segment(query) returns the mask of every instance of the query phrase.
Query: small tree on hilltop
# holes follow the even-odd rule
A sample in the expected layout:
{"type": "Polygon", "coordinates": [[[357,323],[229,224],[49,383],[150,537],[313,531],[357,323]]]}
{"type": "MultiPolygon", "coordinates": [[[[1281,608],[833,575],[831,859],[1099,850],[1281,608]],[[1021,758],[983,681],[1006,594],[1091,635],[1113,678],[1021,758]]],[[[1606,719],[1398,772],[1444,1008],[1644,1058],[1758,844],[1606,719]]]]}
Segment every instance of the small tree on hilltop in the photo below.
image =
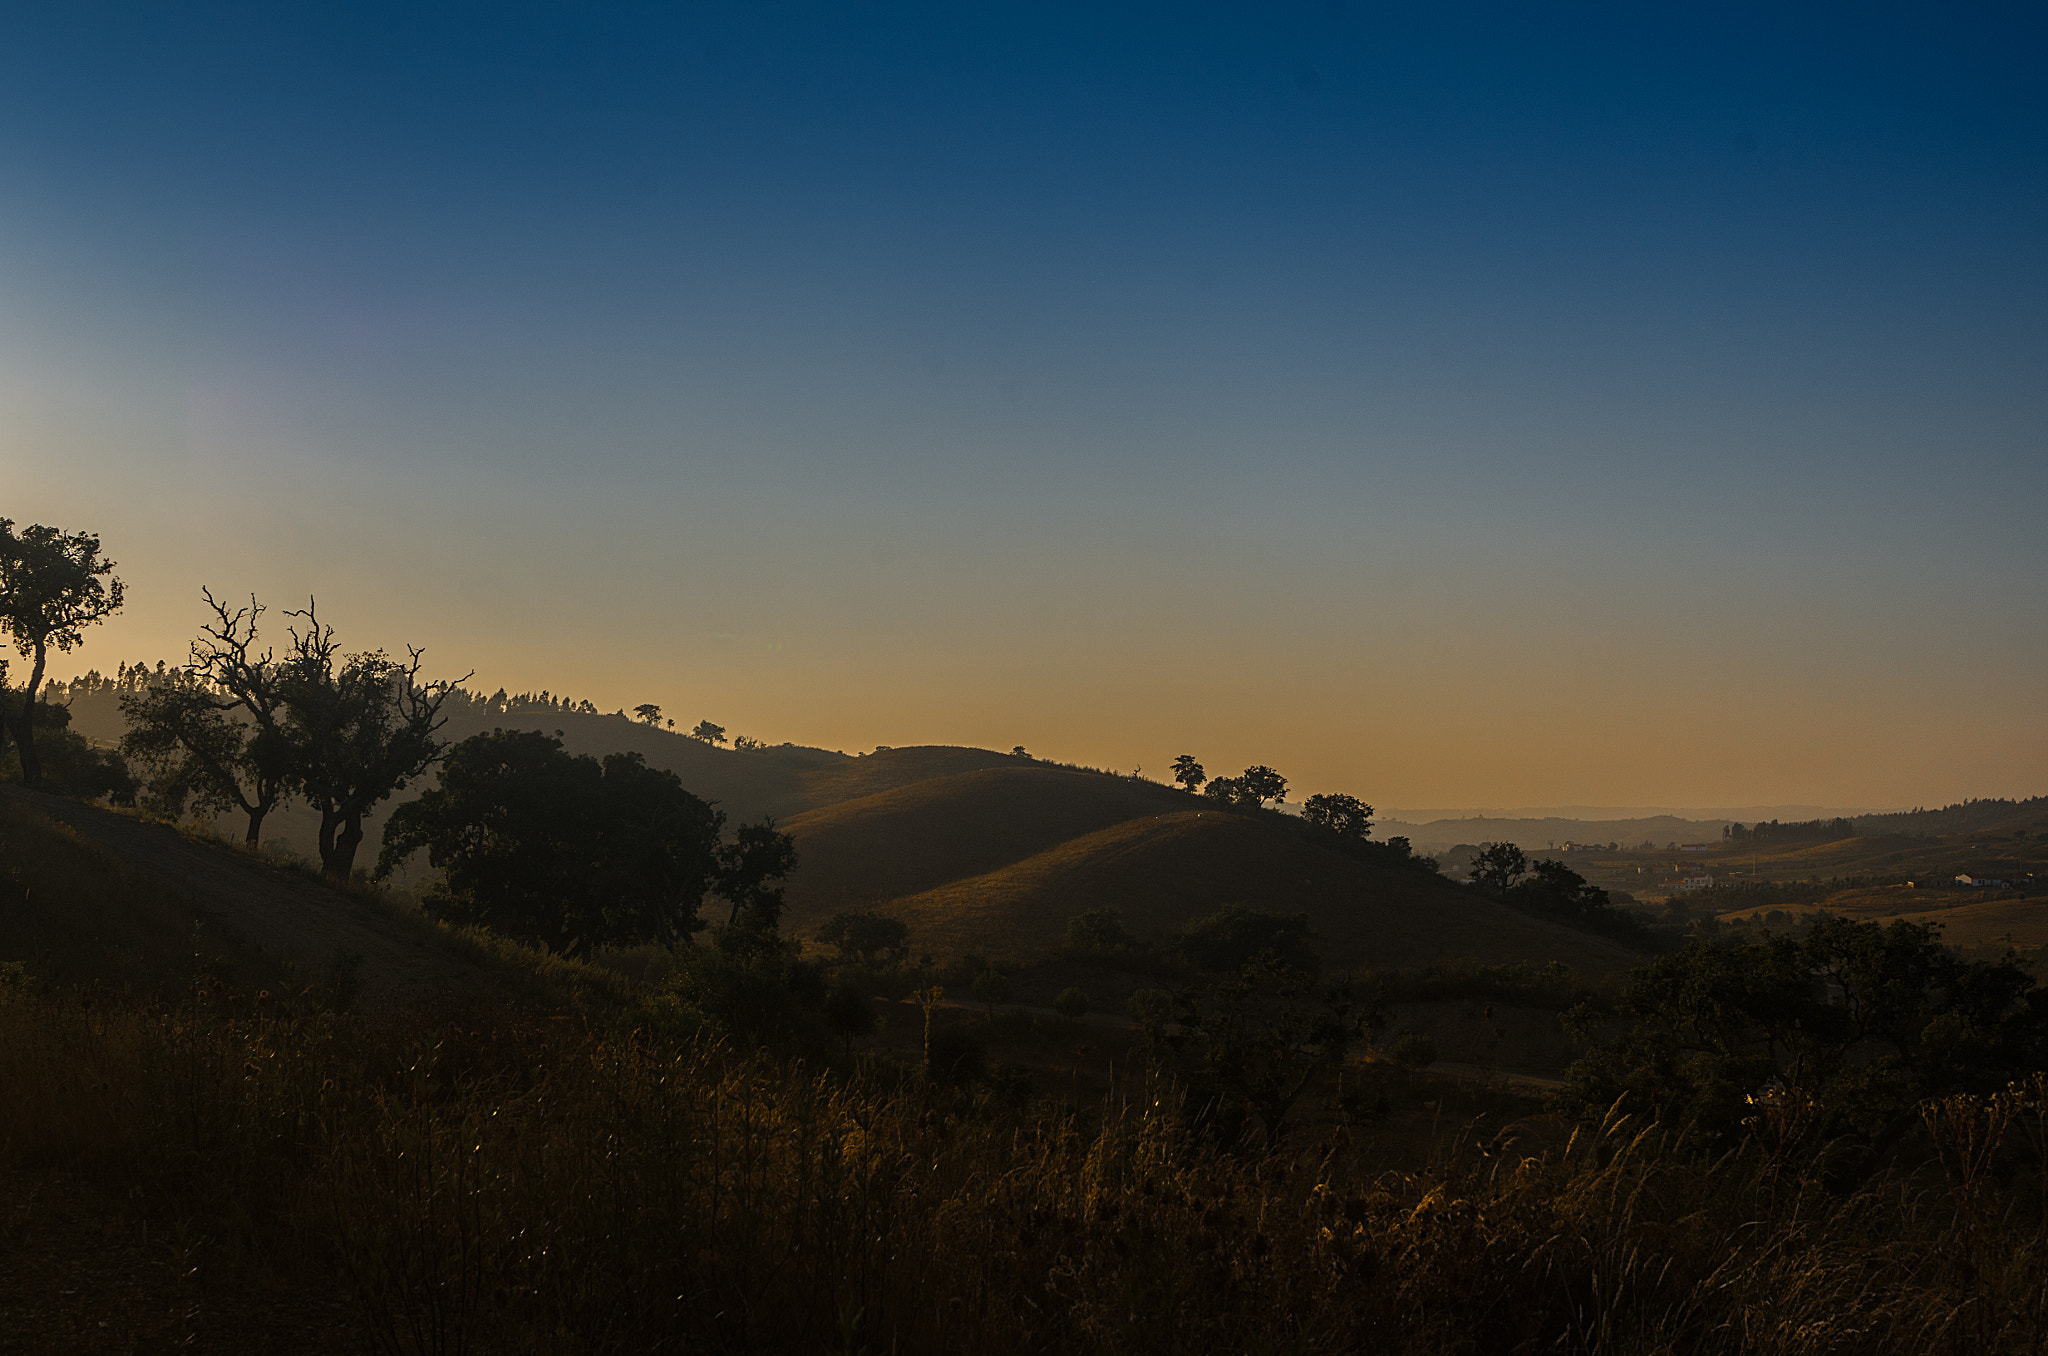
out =
{"type": "Polygon", "coordinates": [[[1304,801],[1302,818],[1306,822],[1345,841],[1364,841],[1370,837],[1373,807],[1348,794],[1317,794],[1304,801]]]}
{"type": "Polygon", "coordinates": [[[726,741],[726,731],[724,727],[707,719],[702,721],[687,734],[692,738],[709,745],[720,745],[726,741]]]}
{"type": "Polygon", "coordinates": [[[1255,807],[1262,807],[1269,801],[1283,803],[1287,800],[1287,779],[1269,766],[1257,765],[1244,770],[1238,779],[1242,795],[1250,800],[1255,807]]]}
{"type": "Polygon", "coordinates": [[[1210,780],[1202,792],[1205,796],[1241,810],[1256,810],[1264,808],[1267,802],[1285,802],[1288,781],[1283,776],[1264,764],[1246,768],[1238,777],[1221,777],[1210,780]]]}
{"type": "MultiPolygon", "coordinates": [[[[87,533],[65,534],[59,529],[37,523],[16,534],[13,520],[0,517],[0,626],[31,664],[19,711],[0,709],[0,718],[11,730],[19,746],[24,784],[33,787],[41,784],[42,770],[35,743],[37,694],[44,679],[50,650],[68,653],[81,643],[83,628],[103,620],[124,604],[124,584],[112,574],[116,562],[101,559],[99,537],[87,533]]],[[[0,689],[0,705],[5,703],[4,689],[0,689]]]]}
{"type": "Polygon", "coordinates": [[[633,713],[637,719],[650,726],[659,728],[662,722],[661,708],[658,704],[644,703],[635,707],[633,713]]]}
{"type": "Polygon", "coordinates": [[[1183,754],[1175,757],[1172,764],[1172,779],[1191,794],[1199,791],[1204,782],[1208,780],[1202,764],[1191,754],[1183,754]]]}

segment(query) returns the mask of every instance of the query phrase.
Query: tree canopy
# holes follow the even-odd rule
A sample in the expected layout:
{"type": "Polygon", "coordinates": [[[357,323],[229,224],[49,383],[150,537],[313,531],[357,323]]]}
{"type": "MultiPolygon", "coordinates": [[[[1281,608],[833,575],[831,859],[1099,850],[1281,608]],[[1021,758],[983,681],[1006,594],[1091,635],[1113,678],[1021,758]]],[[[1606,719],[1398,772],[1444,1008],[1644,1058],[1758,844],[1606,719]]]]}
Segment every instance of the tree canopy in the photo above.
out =
{"type": "Polygon", "coordinates": [[[1327,793],[1310,796],[1303,804],[1302,818],[1306,822],[1340,839],[1362,841],[1370,837],[1373,807],[1348,794],[1327,793]]]}
{"type": "Polygon", "coordinates": [[[565,954],[580,955],[597,946],[677,945],[705,926],[698,912],[706,896],[715,893],[732,904],[727,926],[771,936],[780,910],[780,880],[795,864],[795,846],[769,822],[740,828],[732,843],[721,843],[724,814],[685,789],[673,772],[649,767],[638,753],[610,754],[602,760],[567,753],[558,738],[537,732],[496,730],[467,739],[449,751],[438,786],[392,811],[377,869],[383,875],[421,849],[444,880],[428,897],[429,910],[452,921],[479,924],[565,954]]]}
{"type": "Polygon", "coordinates": [[[1179,943],[1184,954],[1200,969],[1212,972],[1232,972],[1254,962],[1265,962],[1287,970],[1311,974],[1319,971],[1321,962],[1316,938],[1306,913],[1284,915],[1235,903],[1188,925],[1180,934],[1179,943]]]}
{"type": "Polygon", "coordinates": [[[1752,944],[1731,946],[1702,941],[1648,963],[1632,977],[1617,1006],[1635,1025],[1573,1065],[1569,1075],[1575,1094],[1591,1114],[1620,1102],[1624,1109],[1672,1121],[1690,1121],[1711,1133],[1736,1133],[1774,1097],[1792,1098],[1822,1140],[1842,1133],[1871,1141],[1890,1138],[1914,1122],[1919,1102],[1956,1093],[1987,1093],[2048,1062],[2048,997],[2017,964],[1966,961],[1941,945],[1938,927],[1899,919],[1888,925],[1825,917],[1802,937],[1771,934],[1752,944]]]}
{"type": "Polygon", "coordinates": [[[112,574],[116,562],[102,559],[100,538],[88,533],[67,534],[60,529],[36,523],[16,534],[13,520],[0,517],[0,627],[32,665],[17,712],[0,688],[0,717],[19,745],[24,784],[39,786],[43,774],[35,743],[37,693],[45,675],[49,651],[69,652],[81,643],[84,627],[100,622],[124,605],[124,584],[112,574]]]}
{"type": "Polygon", "coordinates": [[[442,918],[482,925],[565,954],[579,954],[594,946],[677,941],[702,927],[697,908],[714,881],[721,817],[710,805],[685,790],[673,773],[647,767],[638,754],[612,754],[603,761],[567,754],[558,738],[538,732],[497,730],[467,739],[450,750],[437,786],[394,810],[386,827],[377,870],[382,876],[420,849],[443,875],[443,885],[429,895],[429,908],[442,918]]]}
{"type": "Polygon", "coordinates": [[[201,590],[213,614],[191,646],[189,662],[180,669],[160,672],[119,699],[128,728],[121,747],[148,772],[155,808],[176,816],[190,808],[204,814],[240,810],[246,817],[245,842],[257,843],[267,815],[289,795],[295,770],[295,751],[285,732],[283,671],[270,650],[257,651],[258,621],[264,610],[252,595],[248,606],[233,609],[201,590]]]}
{"type": "Polygon", "coordinates": [[[363,820],[369,811],[439,762],[447,746],[436,734],[444,722],[439,712],[455,685],[449,682],[421,683],[421,650],[409,647],[406,660],[395,659],[381,650],[343,654],[331,628],[320,623],[310,602],[307,609],[285,614],[303,619],[304,629],[294,628],[280,679],[283,736],[291,750],[291,781],[295,790],[321,814],[318,843],[324,875],[346,880],[364,836],[363,820]]]}

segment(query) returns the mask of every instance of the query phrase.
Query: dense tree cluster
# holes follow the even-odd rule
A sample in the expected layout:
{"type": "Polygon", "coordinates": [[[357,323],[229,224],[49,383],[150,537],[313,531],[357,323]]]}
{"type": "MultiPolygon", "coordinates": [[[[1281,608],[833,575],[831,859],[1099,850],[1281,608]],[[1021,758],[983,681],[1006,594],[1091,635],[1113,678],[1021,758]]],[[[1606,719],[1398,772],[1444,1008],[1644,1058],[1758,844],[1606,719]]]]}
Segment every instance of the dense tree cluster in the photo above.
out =
{"type": "Polygon", "coordinates": [[[1571,1087],[1590,1113],[1612,1106],[1725,1135],[1736,1135],[1761,1117],[1794,1115],[1799,1134],[1817,1145],[1841,1134],[1881,1146],[1916,1123],[1921,1102],[1954,1094],[1995,1092],[2013,1078],[2048,1065],[2048,996],[2018,964],[1965,961],[1940,944],[1937,927],[1901,920],[1885,925],[1828,917],[1800,937],[1767,935],[1754,943],[1730,946],[1701,941],[1650,962],[1634,974],[1617,1005],[1634,1026],[1572,1066],[1571,1087]]]}
{"type": "Polygon", "coordinates": [[[1471,862],[1469,873],[1474,886],[1516,908],[1585,931],[1599,933],[1641,947],[1657,946],[1664,936],[1637,912],[1614,905],[1610,895],[1558,860],[1532,860],[1515,844],[1505,842],[1482,844],[1471,862]]]}
{"type": "Polygon", "coordinates": [[[422,850],[443,881],[426,896],[428,910],[452,921],[479,924],[565,954],[581,955],[598,946],[678,945],[706,926],[698,911],[708,893],[730,904],[724,925],[773,933],[783,908],[779,882],[795,864],[794,844],[769,823],[741,827],[730,842],[722,841],[724,815],[685,789],[674,773],[649,767],[639,754],[612,754],[600,760],[567,753],[558,738],[536,732],[498,730],[462,741],[449,752],[438,786],[392,811],[377,869],[383,875],[422,850]]]}
{"type": "Polygon", "coordinates": [[[422,651],[397,659],[380,650],[347,653],[313,606],[288,612],[299,624],[288,627],[284,654],[260,646],[259,623],[265,609],[255,600],[233,608],[202,590],[210,612],[183,668],[157,671],[148,682],[121,692],[121,706],[129,726],[122,748],[146,770],[154,804],[169,813],[239,810],[247,817],[246,841],[257,842],[266,816],[287,797],[301,798],[319,814],[318,847],[323,872],[336,880],[350,877],[370,811],[438,763],[447,745],[437,734],[454,684],[421,680],[422,651]]]}

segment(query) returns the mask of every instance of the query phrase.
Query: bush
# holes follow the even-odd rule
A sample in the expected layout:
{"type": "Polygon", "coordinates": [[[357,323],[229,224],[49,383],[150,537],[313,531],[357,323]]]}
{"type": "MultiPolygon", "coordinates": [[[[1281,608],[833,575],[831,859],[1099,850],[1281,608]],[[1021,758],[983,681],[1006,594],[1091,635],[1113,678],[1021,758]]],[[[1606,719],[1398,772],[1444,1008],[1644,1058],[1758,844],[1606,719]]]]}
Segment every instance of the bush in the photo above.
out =
{"type": "Polygon", "coordinates": [[[1052,1006],[1060,1017],[1070,1021],[1077,1021],[1089,1011],[1089,1002],[1084,992],[1077,987],[1067,987],[1055,996],[1052,1006]]]}
{"type": "Polygon", "coordinates": [[[1180,935],[1180,948],[1192,964],[1211,973],[1234,972],[1259,961],[1304,974],[1317,974],[1322,963],[1306,913],[1287,915],[1253,909],[1235,903],[1189,925],[1180,935]]]}
{"type": "MultiPolygon", "coordinates": [[[[116,750],[100,748],[68,728],[70,713],[66,708],[39,702],[36,721],[36,750],[41,763],[44,790],[84,800],[105,799],[113,805],[135,805],[138,785],[125,759],[116,750]]],[[[0,749],[0,775],[14,781],[20,781],[19,751],[11,738],[0,749]]]]}
{"type": "Polygon", "coordinates": [[[714,926],[708,942],[676,948],[676,964],[669,981],[669,993],[691,1016],[748,1044],[787,1044],[813,1034],[827,994],[823,968],[799,958],[798,944],[742,923],[714,926]]]}
{"type": "Polygon", "coordinates": [[[1124,927],[1119,911],[1112,907],[1082,913],[1071,918],[1066,929],[1065,943],[1068,949],[1077,953],[1093,955],[1110,955],[1137,947],[1137,941],[1124,927]]]}

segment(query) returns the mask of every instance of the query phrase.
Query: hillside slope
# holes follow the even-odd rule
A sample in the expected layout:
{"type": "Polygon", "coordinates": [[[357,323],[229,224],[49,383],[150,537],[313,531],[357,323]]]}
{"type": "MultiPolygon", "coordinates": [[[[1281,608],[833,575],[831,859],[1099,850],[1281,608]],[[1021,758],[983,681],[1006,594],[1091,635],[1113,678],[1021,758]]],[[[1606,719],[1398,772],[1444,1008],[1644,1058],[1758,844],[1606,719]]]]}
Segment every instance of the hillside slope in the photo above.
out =
{"type": "MultiPolygon", "coordinates": [[[[1273,822],[1203,808],[1179,790],[1140,780],[1066,768],[982,749],[942,745],[888,749],[857,756],[787,745],[734,752],[613,714],[563,709],[510,709],[464,694],[450,704],[445,735],[453,741],[496,727],[558,731],[569,751],[596,756],[629,750],[676,774],[696,794],[717,802],[735,824],[774,815],[797,840],[800,862],[788,885],[789,926],[802,935],[842,908],[883,908],[913,924],[919,949],[942,953],[984,948],[1019,956],[1058,945],[1070,916],[1087,908],[1118,907],[1136,932],[1163,940],[1186,923],[1231,903],[1310,914],[1334,965],[1407,965],[1447,958],[1563,960],[1596,973],[1624,968],[1637,958],[1616,944],[1526,917],[1433,875],[1390,864],[1362,862],[1325,850],[1273,822]]],[[[111,692],[74,695],[79,728],[102,737],[119,732],[111,692]]],[[[302,810],[276,817],[276,839],[307,850],[312,828],[302,810]]],[[[373,822],[360,862],[373,862],[379,834],[373,822]]]]}
{"type": "MultiPolygon", "coordinates": [[[[935,776],[800,814],[784,826],[797,840],[801,863],[788,888],[792,908],[806,916],[848,906],[847,902],[897,898],[1010,865],[1072,839],[1131,819],[1185,806],[1186,795],[1151,784],[1003,759],[1005,765],[935,776]]],[[[881,763],[886,754],[861,761],[881,763]]]]}
{"type": "MultiPolygon", "coordinates": [[[[1022,814],[997,845],[984,846],[968,831],[1018,783],[987,782],[972,788],[975,814],[917,814],[908,795],[853,802],[791,822],[803,859],[790,892],[789,927],[809,934],[838,908],[877,908],[911,924],[914,948],[943,956],[973,949],[1018,959],[1060,945],[1069,917],[1091,908],[1117,908],[1134,934],[1162,942],[1190,921],[1231,903],[1310,916],[1333,966],[1394,967],[1447,959],[1564,961],[1590,973],[1607,974],[1630,968],[1641,958],[1616,944],[1520,914],[1444,879],[1404,868],[1360,862],[1319,847],[1277,826],[1233,813],[1193,809],[1181,794],[1163,790],[1167,805],[1134,793],[1128,804],[1152,803],[1145,812],[1050,842],[1034,852],[972,872],[974,861],[1019,853],[1035,838],[1056,838],[1058,813],[1022,814]]],[[[1103,816],[1119,807],[1105,794],[1089,806],[1103,816]]],[[[921,789],[943,807],[943,787],[921,789]]]]}
{"type": "Polygon", "coordinates": [[[191,841],[173,829],[62,798],[7,785],[0,788],[0,841],[23,858],[9,882],[22,888],[0,919],[0,960],[21,960],[50,977],[134,982],[146,989],[194,972],[195,957],[231,956],[243,983],[308,982],[347,957],[367,1006],[409,1003],[483,990],[496,979],[493,966],[444,938],[418,918],[396,915],[222,845],[191,841]]]}

